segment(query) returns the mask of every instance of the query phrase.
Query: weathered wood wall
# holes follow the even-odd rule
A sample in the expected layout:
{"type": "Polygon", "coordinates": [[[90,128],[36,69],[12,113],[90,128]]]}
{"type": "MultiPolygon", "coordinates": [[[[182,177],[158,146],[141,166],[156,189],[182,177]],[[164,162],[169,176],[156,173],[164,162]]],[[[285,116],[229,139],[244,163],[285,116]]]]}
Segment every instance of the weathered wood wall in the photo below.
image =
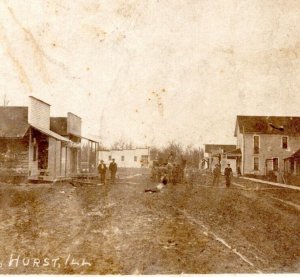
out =
{"type": "Polygon", "coordinates": [[[29,150],[28,144],[29,146],[29,138],[30,137],[26,136],[22,139],[6,139],[0,138],[0,176],[27,176],[29,168],[28,166],[29,150]]]}

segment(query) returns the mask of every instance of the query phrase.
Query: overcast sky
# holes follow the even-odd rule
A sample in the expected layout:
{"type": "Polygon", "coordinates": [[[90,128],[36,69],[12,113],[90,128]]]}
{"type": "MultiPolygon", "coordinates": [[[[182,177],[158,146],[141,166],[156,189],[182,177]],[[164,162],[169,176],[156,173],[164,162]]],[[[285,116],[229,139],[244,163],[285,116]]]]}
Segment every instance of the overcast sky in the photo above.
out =
{"type": "Polygon", "coordinates": [[[52,116],[65,116],[68,110],[82,117],[84,135],[101,136],[103,144],[108,145],[120,138],[131,140],[138,145],[162,145],[172,140],[187,144],[201,145],[205,143],[236,143],[233,135],[236,115],[299,115],[300,61],[300,1],[296,0],[157,0],[87,0],[77,1],[50,0],[6,1],[0,0],[0,95],[6,93],[11,105],[27,105],[28,96],[33,95],[51,104],[52,116]]]}

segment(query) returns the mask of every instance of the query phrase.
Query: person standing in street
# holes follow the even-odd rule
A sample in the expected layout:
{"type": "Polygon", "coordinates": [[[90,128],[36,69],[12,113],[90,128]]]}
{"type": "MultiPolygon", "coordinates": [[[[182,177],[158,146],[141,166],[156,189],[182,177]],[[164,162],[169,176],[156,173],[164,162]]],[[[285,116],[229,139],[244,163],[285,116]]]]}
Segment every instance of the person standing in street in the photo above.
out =
{"type": "Polygon", "coordinates": [[[111,179],[111,183],[115,184],[113,183],[115,183],[115,178],[117,170],[117,164],[115,163],[115,159],[112,159],[112,161],[109,166],[109,168],[111,179]]]}
{"type": "Polygon", "coordinates": [[[213,186],[216,185],[218,186],[219,184],[219,180],[221,173],[221,169],[219,164],[216,164],[214,169],[213,172],[213,186]]]}
{"type": "Polygon", "coordinates": [[[241,175],[241,170],[240,166],[237,166],[237,176],[240,177],[241,177],[242,173],[241,175]]]}
{"type": "Polygon", "coordinates": [[[226,187],[230,187],[231,183],[231,179],[233,174],[232,169],[230,166],[230,164],[228,164],[228,165],[225,169],[224,173],[226,181],[226,187]]]}
{"type": "Polygon", "coordinates": [[[101,160],[99,165],[98,166],[98,171],[100,175],[100,182],[103,184],[105,184],[105,180],[106,172],[107,168],[106,165],[103,160],[101,160]]]}

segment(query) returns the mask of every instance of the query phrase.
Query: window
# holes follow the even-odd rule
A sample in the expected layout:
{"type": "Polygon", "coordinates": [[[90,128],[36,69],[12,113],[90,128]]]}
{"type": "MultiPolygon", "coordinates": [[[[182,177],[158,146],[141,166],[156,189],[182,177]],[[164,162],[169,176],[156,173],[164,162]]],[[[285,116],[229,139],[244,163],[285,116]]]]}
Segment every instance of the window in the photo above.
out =
{"type": "Polygon", "coordinates": [[[254,157],[254,170],[257,171],[259,170],[259,158],[258,157],[254,157]]]}
{"type": "Polygon", "coordinates": [[[282,149],[287,149],[288,147],[288,137],[287,136],[283,136],[282,139],[282,149]]]}
{"type": "Polygon", "coordinates": [[[141,160],[146,161],[148,161],[148,155],[142,155],[141,158],[141,160]]]}
{"type": "Polygon", "coordinates": [[[112,159],[112,157],[110,156],[108,156],[109,161],[113,160],[112,159]]]}
{"type": "Polygon", "coordinates": [[[273,171],[278,171],[279,167],[279,163],[278,158],[274,158],[273,161],[273,171]]]}
{"type": "Polygon", "coordinates": [[[134,162],[137,162],[137,156],[134,156],[134,162]]]}
{"type": "Polygon", "coordinates": [[[254,154],[259,154],[259,136],[255,136],[253,137],[254,149],[254,154]]]}
{"type": "Polygon", "coordinates": [[[121,156],[121,161],[124,161],[125,159],[125,157],[123,156],[121,156]]]}

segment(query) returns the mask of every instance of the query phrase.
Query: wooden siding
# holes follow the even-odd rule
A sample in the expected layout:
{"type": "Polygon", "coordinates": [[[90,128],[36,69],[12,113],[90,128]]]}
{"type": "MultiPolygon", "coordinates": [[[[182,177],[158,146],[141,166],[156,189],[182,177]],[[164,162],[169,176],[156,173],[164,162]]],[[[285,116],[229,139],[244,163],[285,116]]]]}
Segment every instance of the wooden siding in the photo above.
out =
{"type": "Polygon", "coordinates": [[[77,116],[76,115],[69,112],[68,114],[67,121],[67,130],[68,134],[72,134],[77,136],[81,136],[81,118],[77,116]]]}
{"type": "Polygon", "coordinates": [[[26,136],[22,139],[0,139],[0,176],[27,176],[29,167],[28,166],[28,160],[29,150],[28,148],[29,138],[30,137],[26,136]]]}
{"type": "Polygon", "coordinates": [[[57,178],[55,177],[60,177],[61,167],[61,159],[60,161],[61,153],[61,142],[54,139],[50,137],[49,140],[49,144],[48,163],[48,168],[49,176],[52,177],[57,178]]]}
{"type": "Polygon", "coordinates": [[[245,147],[241,148],[243,154],[244,164],[244,170],[243,174],[251,174],[264,175],[266,172],[266,160],[268,159],[279,158],[279,168],[283,173],[284,167],[284,159],[292,155],[296,151],[300,148],[300,136],[295,136],[289,137],[288,142],[288,149],[282,149],[281,141],[282,135],[254,134],[244,134],[244,141],[245,147]],[[253,135],[259,135],[260,139],[259,154],[254,154],[253,145],[253,135]],[[259,171],[254,171],[254,157],[259,157],[259,171]]]}
{"type": "Polygon", "coordinates": [[[33,126],[42,128],[46,129],[50,129],[50,106],[47,104],[35,98],[31,97],[30,96],[30,100],[28,114],[28,120],[29,124],[33,125],[33,126]]]}

